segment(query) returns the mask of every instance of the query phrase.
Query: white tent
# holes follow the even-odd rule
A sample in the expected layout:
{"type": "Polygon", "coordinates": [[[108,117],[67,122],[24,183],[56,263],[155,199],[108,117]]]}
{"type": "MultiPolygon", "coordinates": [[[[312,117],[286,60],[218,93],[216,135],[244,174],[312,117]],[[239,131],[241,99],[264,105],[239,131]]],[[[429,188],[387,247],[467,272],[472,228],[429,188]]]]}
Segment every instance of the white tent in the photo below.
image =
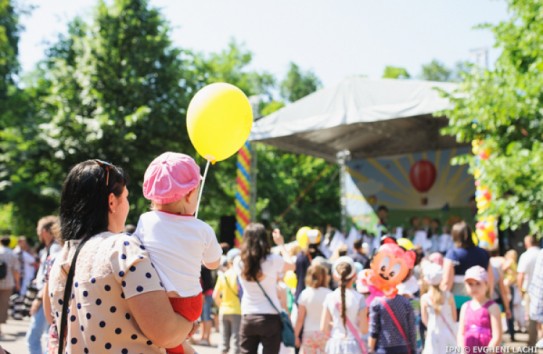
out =
{"type": "Polygon", "coordinates": [[[436,88],[451,92],[456,88],[457,84],[411,80],[369,79],[355,76],[346,79],[336,86],[319,90],[255,122],[250,138],[251,141],[260,141],[288,151],[321,157],[335,162],[337,153],[343,150],[349,150],[352,159],[394,155],[433,150],[449,149],[458,145],[453,137],[440,135],[440,128],[447,125],[446,117],[436,118],[431,115],[451,106],[447,99],[442,98],[436,88]]]}

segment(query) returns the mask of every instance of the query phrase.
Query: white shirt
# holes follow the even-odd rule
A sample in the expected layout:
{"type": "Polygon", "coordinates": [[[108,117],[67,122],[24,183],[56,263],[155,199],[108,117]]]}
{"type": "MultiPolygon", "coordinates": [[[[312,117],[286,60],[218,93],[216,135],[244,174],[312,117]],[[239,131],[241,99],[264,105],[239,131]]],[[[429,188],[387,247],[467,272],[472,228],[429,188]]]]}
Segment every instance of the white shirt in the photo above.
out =
{"type": "Polygon", "coordinates": [[[204,222],[191,216],[185,216],[156,211],[151,211],[141,215],[134,235],[138,237],[146,248],[166,290],[172,295],[177,295],[183,297],[190,297],[199,294],[202,290],[200,279],[201,263],[211,263],[219,260],[223,252],[212,228],[204,222]]]}
{"type": "Polygon", "coordinates": [[[333,291],[329,289],[324,287],[315,288],[307,287],[300,293],[298,301],[298,305],[303,305],[306,309],[306,315],[303,326],[305,331],[316,331],[320,329],[321,318],[324,306],[324,301],[327,295],[333,291]]]}
{"type": "MultiPolygon", "coordinates": [[[[241,305],[242,315],[251,314],[279,314],[267,299],[256,282],[247,280],[242,276],[243,264],[240,257],[237,257],[234,262],[234,267],[235,271],[238,275],[243,291],[241,305]]],[[[280,255],[270,254],[266,258],[261,264],[261,269],[263,274],[263,278],[259,282],[262,287],[277,309],[282,309],[277,294],[277,280],[283,269],[284,265],[284,261],[280,255]]]]}
{"type": "MultiPolygon", "coordinates": [[[[353,337],[351,331],[344,327],[341,317],[341,289],[338,288],[327,295],[323,305],[329,310],[333,320],[331,335],[331,338],[336,338],[353,337]],[[339,309],[336,304],[340,304],[339,309]]],[[[359,328],[358,317],[359,312],[366,307],[365,301],[365,297],[361,294],[352,289],[345,289],[346,316],[357,329],[359,328]]]]}
{"type": "Polygon", "coordinates": [[[17,251],[17,247],[15,254],[20,261],[22,258],[22,270],[21,274],[23,277],[21,283],[21,288],[19,293],[24,295],[26,292],[28,286],[34,277],[36,272],[34,265],[37,260],[29,253],[19,248],[17,251]]]}
{"type": "Polygon", "coordinates": [[[453,242],[452,237],[450,234],[444,233],[439,238],[439,252],[446,253],[448,249],[455,247],[453,242]]]}
{"type": "Polygon", "coordinates": [[[533,246],[529,248],[520,256],[518,265],[517,270],[518,273],[524,273],[523,290],[528,290],[534,271],[535,265],[540,248],[536,246],[533,246]]]}
{"type": "Polygon", "coordinates": [[[36,289],[41,290],[45,283],[45,274],[47,262],[48,257],[54,257],[57,253],[61,251],[62,247],[56,242],[52,242],[49,246],[49,248],[46,247],[41,250],[39,254],[40,258],[40,263],[38,271],[36,277],[36,289]]]}

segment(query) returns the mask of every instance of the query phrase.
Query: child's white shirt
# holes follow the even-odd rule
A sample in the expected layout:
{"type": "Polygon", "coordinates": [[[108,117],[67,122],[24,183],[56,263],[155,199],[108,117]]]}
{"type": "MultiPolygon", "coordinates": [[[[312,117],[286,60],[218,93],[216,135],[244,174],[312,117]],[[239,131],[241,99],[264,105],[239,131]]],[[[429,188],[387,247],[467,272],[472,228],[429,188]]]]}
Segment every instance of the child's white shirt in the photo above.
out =
{"type": "MultiPolygon", "coordinates": [[[[341,304],[341,288],[338,288],[327,294],[324,301],[324,306],[330,313],[333,321],[330,338],[337,338],[354,337],[350,330],[344,328],[342,319],[341,318],[341,305],[338,309],[337,304],[341,304]]],[[[359,326],[358,319],[359,311],[363,310],[366,306],[365,297],[353,289],[346,289],[345,297],[346,307],[346,315],[357,330],[359,326]]]]}
{"type": "Polygon", "coordinates": [[[206,223],[192,216],[185,216],[156,211],[151,211],[141,215],[134,235],[138,237],[146,248],[166,290],[171,295],[177,295],[181,297],[190,297],[198,294],[202,291],[200,276],[202,262],[211,263],[219,260],[223,253],[213,229],[206,223]]]}

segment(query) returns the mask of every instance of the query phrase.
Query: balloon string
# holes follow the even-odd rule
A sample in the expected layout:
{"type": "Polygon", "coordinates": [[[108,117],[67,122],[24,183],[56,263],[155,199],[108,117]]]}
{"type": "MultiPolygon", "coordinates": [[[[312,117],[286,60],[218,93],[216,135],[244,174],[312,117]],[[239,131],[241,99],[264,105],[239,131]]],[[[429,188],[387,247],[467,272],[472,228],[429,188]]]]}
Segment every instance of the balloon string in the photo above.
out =
{"type": "Polygon", "coordinates": [[[198,197],[197,206],[195,214],[196,219],[198,217],[198,213],[201,199],[205,183],[209,167],[210,163],[210,162],[208,159],[207,162],[204,173],[200,189],[198,197]]]}

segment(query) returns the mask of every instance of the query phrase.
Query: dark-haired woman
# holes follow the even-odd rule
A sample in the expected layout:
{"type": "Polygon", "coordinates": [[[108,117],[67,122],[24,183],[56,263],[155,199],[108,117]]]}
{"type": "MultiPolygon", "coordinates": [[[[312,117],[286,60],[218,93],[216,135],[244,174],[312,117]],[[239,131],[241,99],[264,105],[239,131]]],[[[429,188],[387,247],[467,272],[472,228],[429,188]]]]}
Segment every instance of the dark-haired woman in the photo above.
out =
{"type": "Polygon", "coordinates": [[[263,354],[275,354],[279,353],[281,341],[281,320],[277,309],[282,309],[277,294],[277,280],[283,272],[294,269],[294,263],[289,261],[289,256],[284,247],[284,238],[276,228],[273,233],[273,239],[280,247],[282,256],[272,254],[266,231],[262,224],[250,223],[244,231],[240,257],[234,262],[234,268],[239,277],[243,291],[243,295],[241,303],[242,315],[240,330],[240,346],[242,354],[257,353],[259,343],[263,348],[263,354]]]}
{"type": "Polygon", "coordinates": [[[347,256],[342,256],[335,261],[332,268],[332,272],[335,279],[338,283],[338,288],[326,296],[321,324],[321,329],[326,335],[330,337],[326,345],[326,353],[331,354],[351,353],[354,354],[366,352],[366,348],[361,339],[361,335],[366,335],[368,331],[368,309],[367,309],[364,296],[353,289],[353,284],[356,279],[356,269],[353,260],[347,256]]]}
{"type": "Polygon", "coordinates": [[[174,347],[182,342],[193,328],[193,324],[174,312],[163,287],[146,251],[137,238],[122,234],[129,209],[127,179],[122,169],[106,162],[98,160],[88,160],[73,167],[65,181],[61,197],[60,214],[61,236],[65,243],[50,272],[48,296],[60,335],[59,339],[65,338],[63,353],[104,353],[108,352],[123,353],[165,353],[164,348],[174,347]],[[64,289],[73,271],[72,285],[64,289]]]}
{"type": "Polygon", "coordinates": [[[454,244],[454,248],[448,250],[445,256],[443,267],[444,271],[443,280],[440,287],[444,291],[449,291],[453,293],[458,312],[463,303],[471,299],[466,292],[466,288],[464,284],[464,275],[467,269],[477,265],[482,267],[487,270],[489,289],[493,289],[493,272],[489,261],[490,257],[489,253],[485,250],[475,245],[473,238],[473,233],[468,224],[463,221],[453,225],[451,233],[454,244]]]}

